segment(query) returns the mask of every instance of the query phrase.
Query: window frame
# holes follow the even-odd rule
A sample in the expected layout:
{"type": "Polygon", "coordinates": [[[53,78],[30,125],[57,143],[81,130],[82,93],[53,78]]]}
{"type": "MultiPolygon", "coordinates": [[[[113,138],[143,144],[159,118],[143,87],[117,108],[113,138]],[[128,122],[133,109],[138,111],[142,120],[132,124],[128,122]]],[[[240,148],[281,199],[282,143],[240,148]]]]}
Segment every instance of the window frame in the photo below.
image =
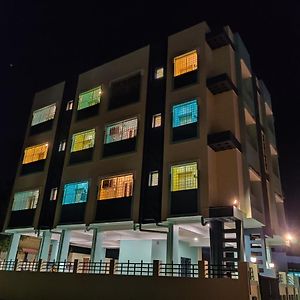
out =
{"type": "Polygon", "coordinates": [[[158,128],[162,126],[162,115],[161,113],[157,113],[157,114],[152,115],[152,129],[158,128]],[[160,122],[158,126],[156,126],[156,119],[159,118],[160,118],[160,122]]]}
{"type": "MultiPolygon", "coordinates": [[[[38,204],[40,195],[40,191],[39,188],[35,188],[37,189],[27,190],[16,192],[14,193],[12,205],[11,207],[11,211],[20,211],[25,210],[36,209],[36,208],[38,204]],[[28,206],[30,206],[26,208],[16,209],[14,208],[15,204],[15,198],[16,194],[29,193],[31,192],[37,192],[37,198],[33,200],[29,201],[28,200],[28,197],[26,200],[26,206],[28,206]],[[28,201],[30,203],[30,205],[28,205],[28,201]]],[[[22,202],[24,200],[23,198],[22,202]]]]}
{"type": "Polygon", "coordinates": [[[173,58],[173,78],[175,78],[186,74],[195,71],[197,71],[199,67],[198,56],[198,54],[197,49],[193,49],[193,50],[183,53],[174,57],[173,58]],[[197,63],[190,68],[192,69],[184,72],[182,71],[178,71],[179,74],[177,74],[176,69],[176,61],[186,58],[185,67],[186,71],[188,68],[187,59],[188,57],[194,55],[192,54],[196,54],[196,59],[195,62],[197,63]]]}
{"type": "Polygon", "coordinates": [[[88,201],[90,187],[90,183],[89,180],[82,180],[84,181],[73,182],[65,183],[63,187],[63,191],[62,200],[61,202],[62,206],[67,205],[79,204],[83,203],[87,203],[88,201]],[[78,186],[80,184],[87,184],[86,198],[85,201],[75,201],[77,196],[76,189],[75,189],[73,202],[71,202],[65,203],[66,190],[66,186],[69,186],[74,185],[78,186]]]}
{"type": "Polygon", "coordinates": [[[155,187],[159,186],[159,181],[160,177],[159,172],[158,170],[153,170],[155,171],[150,171],[148,177],[148,187],[155,187]],[[157,177],[158,178],[154,179],[153,175],[157,175],[157,177]],[[155,184],[152,183],[157,183],[155,184]]]}
{"type": "Polygon", "coordinates": [[[117,142],[128,140],[134,138],[136,138],[138,134],[138,130],[139,124],[138,117],[134,117],[132,118],[126,119],[121,121],[107,124],[104,127],[104,145],[111,144],[117,142]],[[134,129],[134,135],[131,137],[123,138],[124,134],[124,124],[127,122],[132,121],[135,120],[136,120],[136,126],[134,129]],[[114,136],[112,134],[108,134],[108,131],[112,129],[112,128],[116,128],[120,123],[122,126],[121,133],[119,134],[121,137],[122,138],[118,139],[107,142],[107,138],[110,136],[114,136]]]}
{"type": "MultiPolygon", "coordinates": [[[[172,129],[196,123],[200,122],[199,121],[199,106],[198,99],[196,98],[192,99],[186,100],[185,101],[177,103],[172,104],[171,109],[172,119],[171,117],[172,125],[171,123],[172,129]],[[192,110],[194,109],[192,108],[190,113],[191,115],[191,119],[196,118],[196,121],[187,121],[183,122],[183,124],[178,121],[179,125],[176,125],[175,115],[175,109],[178,109],[187,105],[191,105],[191,106],[195,103],[196,105],[196,110],[192,110]],[[196,113],[196,116],[193,116],[193,113],[196,113]]],[[[179,117],[180,113],[176,113],[178,114],[176,117],[180,118],[179,117]]]]}
{"type": "MultiPolygon", "coordinates": [[[[80,111],[88,108],[98,104],[101,102],[102,88],[102,86],[100,85],[96,87],[89,90],[84,91],[79,94],[78,96],[77,111],[80,111]],[[90,104],[88,106],[80,107],[80,104],[85,102],[81,99],[79,98],[86,94],[93,93],[93,95],[95,91],[99,90],[99,96],[97,101],[92,103],[91,105],[89,101],[88,103],[90,104]]],[[[93,100],[91,101],[95,101],[94,96],[94,95],[92,96],[93,100]]]]}
{"type": "Polygon", "coordinates": [[[32,112],[31,127],[33,127],[46,122],[54,119],[56,114],[57,107],[56,103],[52,103],[52,104],[46,106],[35,110],[32,112]],[[33,124],[35,117],[36,114],[41,113],[45,110],[47,110],[48,108],[48,112],[47,113],[48,117],[42,121],[41,120],[40,122],[41,118],[39,118],[39,122],[37,122],[33,124]],[[54,109],[51,113],[51,108],[54,107],[54,109]]]}
{"type": "MultiPolygon", "coordinates": [[[[24,148],[22,163],[22,165],[24,165],[32,163],[39,161],[46,160],[47,158],[48,153],[49,149],[49,145],[48,142],[40,144],[31,146],[24,148]],[[42,147],[45,146],[46,148],[46,150],[42,158],[36,159],[34,159],[34,157],[35,155],[39,155],[41,154],[36,154],[33,151],[33,154],[29,156],[33,157],[32,160],[28,161],[27,161],[26,157],[30,155],[26,154],[30,149],[33,149],[42,147]]],[[[41,153],[43,153],[42,151],[41,153]]]]}
{"type": "Polygon", "coordinates": [[[96,129],[94,128],[83,131],[77,132],[72,134],[71,143],[71,148],[70,152],[73,153],[80,152],[78,151],[83,151],[89,149],[91,149],[95,147],[96,133],[96,129]],[[86,134],[87,135],[91,133],[92,131],[93,133],[93,138],[92,146],[86,147],[85,148],[84,143],[92,139],[87,139],[83,138],[83,140],[76,143],[75,142],[75,137],[83,135],[84,138],[86,134]],[[75,144],[82,144],[82,147],[79,149],[78,150],[74,150],[75,144]]]}
{"type": "Polygon", "coordinates": [[[171,164],[170,171],[170,193],[175,192],[191,190],[198,189],[199,187],[199,175],[198,162],[196,161],[190,161],[192,162],[188,162],[172,165],[171,164]],[[188,181],[186,177],[184,179],[184,183],[185,187],[183,189],[181,186],[181,182],[180,184],[178,179],[177,182],[177,188],[174,187],[174,181],[173,177],[175,174],[173,175],[173,169],[183,167],[193,166],[193,165],[196,167],[193,171],[191,168],[191,172],[187,172],[187,171],[181,173],[183,174],[192,173],[191,175],[191,176],[195,176],[193,173],[194,172],[196,171],[196,177],[193,178],[195,178],[194,182],[189,183],[189,179],[188,181]],[[186,187],[190,185],[190,187],[188,188],[186,187]]]}
{"type": "Polygon", "coordinates": [[[133,197],[134,193],[135,180],[134,179],[134,174],[133,172],[129,173],[122,174],[118,174],[107,177],[102,177],[98,178],[98,182],[97,187],[98,185],[97,197],[97,201],[104,201],[118,199],[127,197],[133,197]],[[108,187],[106,188],[114,189],[114,193],[113,196],[117,196],[118,197],[111,197],[101,198],[101,192],[103,184],[102,182],[107,181],[111,181],[113,180],[116,179],[116,183],[115,185],[110,183],[108,187]],[[129,196],[126,195],[125,191],[125,187],[126,181],[123,181],[122,191],[122,195],[118,196],[118,179],[123,177],[123,178],[131,176],[131,181],[127,181],[132,185],[130,186],[129,187],[130,191],[129,196]]]}

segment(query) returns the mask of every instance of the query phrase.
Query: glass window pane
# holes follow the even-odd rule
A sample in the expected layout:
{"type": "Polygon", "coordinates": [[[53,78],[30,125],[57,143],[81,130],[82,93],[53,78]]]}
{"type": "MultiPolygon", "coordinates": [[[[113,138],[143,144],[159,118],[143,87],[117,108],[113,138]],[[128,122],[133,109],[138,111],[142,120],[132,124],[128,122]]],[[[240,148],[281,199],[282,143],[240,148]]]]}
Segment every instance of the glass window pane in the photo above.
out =
{"type": "Polygon", "coordinates": [[[12,211],[22,210],[31,209],[35,209],[37,205],[39,195],[39,191],[37,188],[36,190],[32,190],[14,193],[14,199],[12,209],[12,211]]]}
{"type": "Polygon", "coordinates": [[[78,108],[76,109],[80,110],[97,104],[100,103],[102,90],[101,92],[101,87],[97,87],[97,88],[84,92],[79,95],[78,108]]]}
{"type": "Polygon", "coordinates": [[[31,125],[32,126],[45,122],[49,120],[54,119],[55,115],[56,108],[56,104],[51,104],[53,105],[50,105],[34,111],[33,114],[31,125]]]}
{"type": "Polygon", "coordinates": [[[197,100],[193,100],[187,102],[176,105],[173,106],[173,120],[172,124],[173,128],[193,123],[197,122],[198,118],[198,107],[197,100]]]}
{"type": "Polygon", "coordinates": [[[31,163],[35,161],[46,159],[48,150],[48,143],[44,143],[46,144],[42,144],[30,147],[25,148],[24,153],[23,162],[21,163],[26,164],[31,163]]]}
{"type": "Polygon", "coordinates": [[[198,188],[197,169],[197,163],[191,163],[187,164],[172,166],[171,169],[171,190],[172,192],[177,191],[193,189],[197,189],[198,188]]]}
{"type": "Polygon", "coordinates": [[[152,171],[154,172],[150,172],[149,177],[149,181],[148,185],[151,186],[158,186],[158,183],[159,175],[158,171],[152,171]]]}
{"type": "Polygon", "coordinates": [[[152,128],[156,128],[161,126],[161,114],[157,114],[153,116],[152,119],[152,128]]]}
{"type": "Polygon", "coordinates": [[[118,198],[128,197],[132,196],[133,192],[133,177],[132,173],[127,175],[119,176],[107,178],[100,181],[100,186],[98,196],[98,200],[102,200],[118,198]]]}
{"type": "Polygon", "coordinates": [[[138,125],[137,118],[133,118],[135,119],[131,119],[122,121],[112,124],[106,126],[105,129],[105,144],[127,139],[135,137],[137,134],[137,127],[138,125]]]}
{"type": "Polygon", "coordinates": [[[82,203],[87,201],[88,191],[88,183],[89,182],[85,181],[84,182],[70,183],[65,185],[64,188],[63,202],[61,203],[64,205],[78,203],[82,203]]]}
{"type": "Polygon", "coordinates": [[[198,68],[197,61],[197,54],[196,50],[194,50],[192,51],[174,58],[174,77],[196,70],[198,68]]]}
{"type": "Polygon", "coordinates": [[[94,147],[95,135],[95,129],[92,129],[90,130],[73,134],[71,152],[81,151],[82,150],[94,147]]]}

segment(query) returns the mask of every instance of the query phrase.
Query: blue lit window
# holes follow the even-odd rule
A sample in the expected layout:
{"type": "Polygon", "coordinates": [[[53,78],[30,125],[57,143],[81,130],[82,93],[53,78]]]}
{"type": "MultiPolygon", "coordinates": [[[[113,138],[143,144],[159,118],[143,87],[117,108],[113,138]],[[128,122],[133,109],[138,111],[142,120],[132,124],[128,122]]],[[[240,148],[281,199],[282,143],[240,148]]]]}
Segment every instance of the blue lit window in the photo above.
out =
{"type": "Polygon", "coordinates": [[[85,181],[84,182],[80,182],[67,184],[64,186],[63,205],[69,204],[82,203],[87,201],[88,187],[88,183],[89,182],[85,181]]]}
{"type": "Polygon", "coordinates": [[[198,107],[197,100],[194,100],[186,102],[176,105],[173,106],[173,125],[172,123],[173,128],[193,123],[197,122],[198,118],[198,107]]]}

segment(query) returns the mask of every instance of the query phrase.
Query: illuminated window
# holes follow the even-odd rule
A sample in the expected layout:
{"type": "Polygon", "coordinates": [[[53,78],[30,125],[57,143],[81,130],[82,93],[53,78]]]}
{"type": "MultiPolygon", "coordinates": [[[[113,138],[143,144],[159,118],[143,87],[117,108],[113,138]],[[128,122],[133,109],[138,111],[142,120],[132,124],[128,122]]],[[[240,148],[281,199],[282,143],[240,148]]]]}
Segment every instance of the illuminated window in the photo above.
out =
{"type": "Polygon", "coordinates": [[[71,152],[74,152],[83,150],[94,147],[95,133],[95,129],[92,129],[90,130],[73,134],[71,152]]]}
{"type": "Polygon", "coordinates": [[[171,168],[171,191],[173,192],[177,191],[193,189],[197,189],[198,187],[197,172],[198,174],[197,167],[197,163],[190,163],[186,164],[173,166],[171,168]]]}
{"type": "Polygon", "coordinates": [[[198,65],[197,62],[197,54],[196,50],[194,50],[192,51],[176,57],[174,59],[174,77],[196,70],[198,65]]]}
{"type": "Polygon", "coordinates": [[[54,201],[57,200],[58,188],[52,188],[51,190],[50,197],[50,201],[54,201]]]}
{"type": "Polygon", "coordinates": [[[111,143],[115,142],[132,138],[136,136],[137,132],[137,118],[133,118],[133,119],[126,120],[106,126],[105,129],[105,144],[111,143]]]}
{"type": "Polygon", "coordinates": [[[14,193],[14,199],[12,209],[12,211],[24,210],[29,209],[35,209],[37,205],[39,195],[39,191],[37,188],[36,190],[32,190],[14,193]]]}
{"type": "Polygon", "coordinates": [[[56,110],[56,104],[51,104],[53,105],[50,105],[34,111],[32,120],[31,125],[32,126],[45,122],[49,120],[54,119],[56,110]]]}
{"type": "Polygon", "coordinates": [[[159,79],[164,77],[164,68],[162,67],[158,68],[155,70],[155,79],[159,79]]]}
{"type": "Polygon", "coordinates": [[[69,101],[68,101],[66,108],[66,111],[69,111],[73,109],[73,100],[69,101]]]}
{"type": "Polygon", "coordinates": [[[160,127],[161,125],[161,114],[155,114],[157,115],[153,115],[152,120],[152,128],[160,127]]]}
{"type": "Polygon", "coordinates": [[[194,100],[176,105],[173,106],[173,128],[197,122],[198,118],[198,107],[197,100],[194,100]]]}
{"type": "Polygon", "coordinates": [[[42,144],[30,147],[27,147],[24,152],[23,162],[21,163],[26,164],[31,163],[37,161],[46,159],[47,155],[48,147],[48,143],[44,143],[46,144],[42,144]]]}
{"type": "Polygon", "coordinates": [[[83,182],[79,182],[67,184],[64,187],[64,191],[63,200],[62,204],[65,205],[69,204],[82,203],[87,201],[88,189],[88,183],[89,182],[85,181],[83,182]]]}
{"type": "Polygon", "coordinates": [[[153,171],[149,173],[149,180],[148,185],[151,186],[158,186],[158,183],[159,175],[158,171],[153,171]]]}
{"type": "Polygon", "coordinates": [[[102,92],[101,87],[97,87],[97,88],[84,92],[79,95],[79,99],[78,106],[77,110],[85,109],[86,108],[97,104],[100,103],[101,94],[102,92]]]}
{"type": "Polygon", "coordinates": [[[65,151],[66,145],[66,141],[64,140],[60,142],[58,151],[60,152],[65,151]]]}
{"type": "Polygon", "coordinates": [[[102,179],[100,183],[100,189],[98,195],[98,200],[103,200],[117,198],[129,197],[132,196],[133,192],[133,177],[132,173],[127,175],[119,176],[102,179]]]}

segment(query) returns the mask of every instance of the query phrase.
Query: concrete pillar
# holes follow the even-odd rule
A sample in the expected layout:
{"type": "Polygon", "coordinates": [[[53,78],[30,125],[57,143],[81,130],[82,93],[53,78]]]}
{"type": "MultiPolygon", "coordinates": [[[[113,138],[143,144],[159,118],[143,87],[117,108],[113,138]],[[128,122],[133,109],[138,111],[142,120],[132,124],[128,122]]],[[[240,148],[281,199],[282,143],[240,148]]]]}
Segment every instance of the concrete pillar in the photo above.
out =
{"type": "Polygon", "coordinates": [[[98,262],[105,259],[105,247],[104,249],[102,245],[103,243],[103,235],[105,234],[98,229],[93,229],[93,236],[91,254],[91,261],[94,262],[98,262]]]}
{"type": "Polygon", "coordinates": [[[19,243],[21,235],[20,233],[13,233],[12,235],[10,244],[6,259],[9,260],[15,260],[17,255],[19,243]]]}
{"type": "Polygon", "coordinates": [[[70,242],[71,232],[70,230],[63,230],[61,234],[60,240],[59,243],[59,247],[58,251],[57,260],[62,262],[67,260],[68,259],[69,247],[70,242]]]}
{"type": "Polygon", "coordinates": [[[218,220],[214,220],[210,222],[210,263],[213,265],[222,265],[223,257],[223,223],[218,220]]]}
{"type": "Polygon", "coordinates": [[[167,263],[176,263],[174,264],[180,263],[179,250],[179,227],[180,226],[171,224],[169,227],[169,230],[167,236],[167,263]]]}
{"type": "Polygon", "coordinates": [[[57,240],[51,240],[51,246],[52,244],[50,256],[50,261],[55,261],[57,260],[58,248],[58,244],[59,244],[57,240]]]}
{"type": "Polygon", "coordinates": [[[49,256],[49,252],[51,239],[51,235],[52,235],[50,231],[44,231],[43,234],[42,239],[40,244],[39,255],[39,259],[43,260],[44,261],[48,261],[49,256]]]}

